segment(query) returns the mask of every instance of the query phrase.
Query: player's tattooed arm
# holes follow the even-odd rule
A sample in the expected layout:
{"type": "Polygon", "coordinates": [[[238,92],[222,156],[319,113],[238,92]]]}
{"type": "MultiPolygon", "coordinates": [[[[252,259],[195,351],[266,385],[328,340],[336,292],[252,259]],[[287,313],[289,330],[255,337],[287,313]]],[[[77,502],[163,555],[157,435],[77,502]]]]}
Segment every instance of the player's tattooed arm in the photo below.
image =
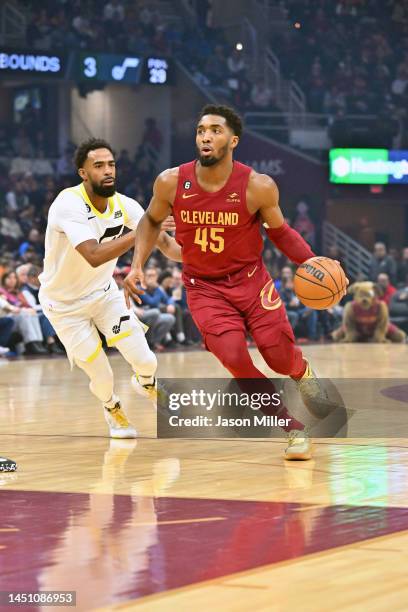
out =
{"type": "Polygon", "coordinates": [[[148,208],[139,222],[136,232],[135,247],[131,271],[124,281],[124,287],[125,297],[129,308],[130,306],[130,296],[138,303],[142,302],[139,297],[141,291],[136,287],[139,284],[143,285],[144,280],[143,267],[155,246],[159,238],[162,223],[172,213],[172,205],[176,194],[178,178],[178,168],[171,168],[161,173],[157,178],[153,187],[153,195],[148,208]]]}

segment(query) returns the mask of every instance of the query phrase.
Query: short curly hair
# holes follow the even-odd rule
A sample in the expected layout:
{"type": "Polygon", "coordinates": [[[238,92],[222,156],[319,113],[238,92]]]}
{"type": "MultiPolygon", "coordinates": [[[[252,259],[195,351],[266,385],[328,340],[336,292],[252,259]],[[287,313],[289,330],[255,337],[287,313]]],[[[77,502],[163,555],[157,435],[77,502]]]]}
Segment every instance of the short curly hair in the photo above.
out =
{"type": "Polygon", "coordinates": [[[108,142],[103,139],[99,138],[89,138],[89,139],[81,143],[76,150],[74,156],[74,162],[77,169],[81,168],[84,164],[90,151],[103,148],[108,149],[114,156],[114,150],[108,142]]]}
{"type": "Polygon", "coordinates": [[[243,123],[242,119],[239,114],[235,112],[235,110],[230,107],[223,105],[208,104],[202,108],[198,117],[198,122],[205,115],[217,115],[225,118],[226,123],[236,136],[241,137],[243,129],[243,123]]]}

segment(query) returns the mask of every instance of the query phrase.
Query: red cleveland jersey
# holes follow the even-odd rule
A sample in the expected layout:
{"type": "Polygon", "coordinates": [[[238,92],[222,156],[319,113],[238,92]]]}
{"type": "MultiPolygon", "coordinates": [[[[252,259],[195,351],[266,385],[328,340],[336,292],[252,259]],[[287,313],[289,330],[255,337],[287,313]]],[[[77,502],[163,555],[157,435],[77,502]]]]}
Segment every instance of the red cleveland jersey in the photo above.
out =
{"type": "Polygon", "coordinates": [[[252,263],[256,264],[261,255],[263,247],[260,218],[258,214],[253,215],[248,212],[246,202],[246,192],[251,168],[234,160],[233,170],[225,186],[219,191],[212,193],[203,190],[198,183],[195,172],[195,161],[180,165],[177,191],[173,206],[173,213],[176,225],[176,239],[182,248],[184,271],[191,276],[207,278],[218,278],[231,274],[252,263]]]}

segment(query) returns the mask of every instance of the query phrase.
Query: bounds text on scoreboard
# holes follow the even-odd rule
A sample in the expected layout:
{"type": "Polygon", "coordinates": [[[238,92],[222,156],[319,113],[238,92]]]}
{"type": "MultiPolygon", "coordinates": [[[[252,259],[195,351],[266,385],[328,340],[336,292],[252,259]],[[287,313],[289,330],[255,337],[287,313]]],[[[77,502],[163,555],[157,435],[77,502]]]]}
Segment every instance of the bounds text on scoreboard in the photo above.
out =
{"type": "Polygon", "coordinates": [[[368,149],[341,149],[337,148],[330,150],[330,180],[332,183],[355,184],[404,184],[408,183],[408,150],[368,149]]]}

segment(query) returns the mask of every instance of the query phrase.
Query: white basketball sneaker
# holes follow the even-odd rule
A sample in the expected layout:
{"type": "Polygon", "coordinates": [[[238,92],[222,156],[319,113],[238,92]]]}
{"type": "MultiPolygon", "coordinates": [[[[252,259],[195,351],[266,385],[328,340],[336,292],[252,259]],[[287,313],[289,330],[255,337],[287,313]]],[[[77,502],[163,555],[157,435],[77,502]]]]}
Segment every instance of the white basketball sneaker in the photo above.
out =
{"type": "Polygon", "coordinates": [[[124,411],[121,406],[120,401],[117,401],[113,407],[104,406],[104,415],[110,429],[110,438],[137,438],[137,431],[129,421],[124,411]]]}
{"type": "Polygon", "coordinates": [[[131,379],[131,383],[134,390],[140,395],[152,401],[155,406],[157,405],[157,382],[154,376],[153,378],[152,376],[153,382],[146,384],[142,384],[139,379],[138,375],[134,374],[131,379]]]}

